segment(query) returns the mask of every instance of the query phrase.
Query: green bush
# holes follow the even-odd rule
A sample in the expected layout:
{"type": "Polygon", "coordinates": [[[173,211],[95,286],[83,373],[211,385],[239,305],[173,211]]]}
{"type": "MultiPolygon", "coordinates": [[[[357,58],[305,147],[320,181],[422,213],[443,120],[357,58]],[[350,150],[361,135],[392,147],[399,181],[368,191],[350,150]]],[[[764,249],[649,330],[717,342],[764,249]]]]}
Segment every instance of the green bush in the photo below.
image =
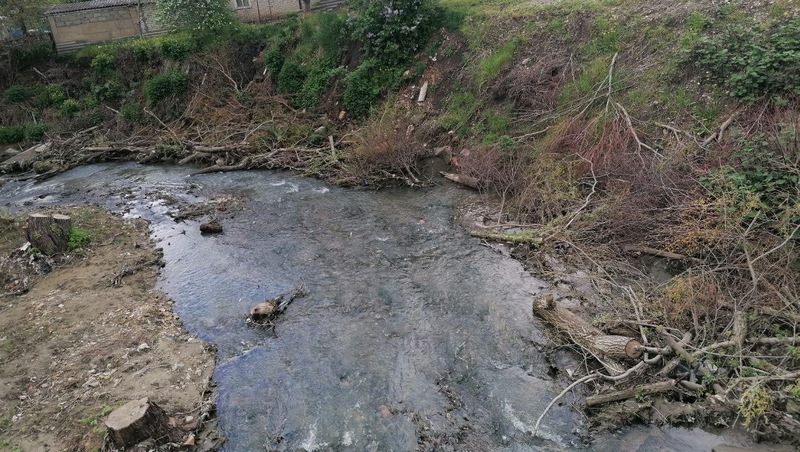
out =
{"type": "Polygon", "coordinates": [[[53,50],[50,44],[45,42],[35,42],[37,43],[26,45],[14,45],[9,47],[8,60],[11,66],[23,70],[28,68],[36,64],[49,60],[53,57],[53,50]]]}
{"type": "Polygon", "coordinates": [[[407,63],[422,47],[427,41],[432,31],[436,12],[430,5],[429,0],[395,0],[387,1],[365,0],[348,0],[348,7],[351,15],[348,19],[354,41],[364,43],[363,49],[368,57],[378,59],[385,64],[393,66],[407,63]]]}
{"type": "Polygon", "coordinates": [[[92,60],[90,65],[96,74],[100,75],[104,75],[108,73],[114,69],[115,65],[115,61],[114,57],[111,53],[105,52],[101,52],[96,55],[92,60]]]}
{"type": "Polygon", "coordinates": [[[328,90],[332,82],[335,78],[346,74],[346,69],[342,67],[336,68],[330,68],[325,64],[324,60],[316,60],[320,63],[313,64],[301,88],[299,97],[296,102],[297,107],[311,109],[318,106],[322,97],[328,90]]]}
{"type": "Polygon", "coordinates": [[[3,98],[6,102],[13,103],[23,102],[29,99],[32,95],[32,90],[27,87],[19,85],[13,85],[3,92],[3,98]]]}
{"type": "Polygon", "coordinates": [[[91,241],[91,233],[83,229],[74,227],[70,229],[68,238],[67,247],[69,251],[81,252],[83,246],[91,241]]]}
{"type": "Polygon", "coordinates": [[[25,128],[22,126],[0,126],[0,144],[12,144],[23,141],[25,138],[25,128]]]}
{"type": "Polygon", "coordinates": [[[353,118],[363,118],[368,115],[373,106],[377,105],[383,93],[387,91],[392,91],[397,89],[402,78],[402,70],[395,67],[387,67],[377,59],[367,59],[354,71],[347,75],[345,81],[346,85],[343,100],[345,108],[353,118]]]}
{"type": "Polygon", "coordinates": [[[48,128],[47,124],[39,123],[31,123],[24,126],[24,137],[25,141],[40,141],[44,136],[48,128]]]}
{"type": "Polygon", "coordinates": [[[284,94],[297,94],[302,88],[307,75],[305,68],[295,61],[291,60],[287,60],[283,65],[281,70],[278,74],[277,81],[277,92],[284,94]]]}
{"type": "Polygon", "coordinates": [[[334,64],[339,64],[343,51],[347,48],[348,40],[346,24],[345,20],[340,14],[329,12],[323,12],[318,14],[318,27],[314,39],[323,53],[323,57],[334,64]]]}
{"type": "Polygon", "coordinates": [[[120,108],[120,112],[123,122],[130,124],[134,124],[140,122],[142,118],[142,107],[137,103],[125,103],[120,108]]]}
{"type": "Polygon", "coordinates": [[[51,84],[47,85],[38,85],[35,89],[36,93],[32,100],[32,102],[35,107],[43,109],[48,107],[61,105],[67,97],[65,88],[63,86],[55,84],[51,84]]]}
{"type": "Polygon", "coordinates": [[[172,70],[162,75],[158,75],[146,81],[144,90],[146,98],[150,104],[155,104],[169,97],[184,95],[188,88],[188,76],[184,73],[178,70],[172,70]]]}
{"type": "Polygon", "coordinates": [[[63,116],[70,118],[80,111],[80,105],[78,101],[74,99],[65,99],[59,108],[59,110],[63,116]]]}
{"type": "Polygon", "coordinates": [[[173,36],[168,39],[163,39],[160,43],[159,49],[161,54],[164,58],[176,61],[185,61],[190,55],[198,50],[196,43],[197,41],[192,39],[187,35],[176,35],[178,36],[173,36]]]}
{"type": "Polygon", "coordinates": [[[759,98],[791,96],[800,94],[800,19],[794,19],[787,22],[776,23],[762,31],[749,24],[736,23],[728,26],[715,35],[700,38],[689,56],[689,63],[700,70],[706,80],[720,84],[735,98],[744,102],[752,102],[759,98]]]}
{"type": "Polygon", "coordinates": [[[122,96],[123,87],[119,82],[112,80],[94,84],[90,88],[91,93],[98,102],[117,100],[122,96]]]}

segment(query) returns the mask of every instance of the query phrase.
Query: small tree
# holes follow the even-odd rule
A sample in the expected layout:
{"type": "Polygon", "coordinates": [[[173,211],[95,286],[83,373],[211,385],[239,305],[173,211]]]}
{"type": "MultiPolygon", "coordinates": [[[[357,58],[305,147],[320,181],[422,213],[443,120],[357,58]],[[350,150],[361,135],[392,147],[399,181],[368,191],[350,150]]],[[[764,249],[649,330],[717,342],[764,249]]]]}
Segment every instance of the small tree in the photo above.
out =
{"type": "Polygon", "coordinates": [[[157,0],[158,20],[165,26],[175,31],[187,31],[194,35],[211,35],[227,31],[235,22],[227,0],[157,0]]]}
{"type": "Polygon", "coordinates": [[[353,37],[355,41],[364,43],[364,51],[368,57],[377,58],[387,64],[402,64],[414,56],[426,42],[430,34],[433,12],[428,0],[348,0],[348,8],[350,12],[348,20],[353,32],[353,37]]]}

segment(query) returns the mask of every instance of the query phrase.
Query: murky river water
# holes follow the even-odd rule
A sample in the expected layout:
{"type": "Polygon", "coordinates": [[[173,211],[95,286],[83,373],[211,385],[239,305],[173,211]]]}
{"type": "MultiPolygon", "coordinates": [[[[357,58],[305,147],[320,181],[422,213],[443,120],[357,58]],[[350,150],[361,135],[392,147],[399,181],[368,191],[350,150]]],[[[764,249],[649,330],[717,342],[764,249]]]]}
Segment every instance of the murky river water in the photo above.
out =
{"type": "MultiPolygon", "coordinates": [[[[283,450],[342,450],[409,451],[423,443],[436,450],[507,450],[512,451],[580,449],[585,427],[583,417],[570,407],[570,396],[551,410],[540,428],[540,439],[529,435],[539,414],[565,383],[548,377],[549,365],[538,349],[548,341],[531,312],[531,296],[548,288],[548,284],[526,273],[518,263],[483,247],[452,222],[453,207],[466,194],[457,188],[366,192],[334,188],[323,183],[274,172],[250,172],[189,176],[190,168],[115,164],[81,167],[40,184],[10,183],[0,189],[0,206],[9,208],[58,203],[96,203],[153,221],[153,234],[166,255],[160,286],[175,302],[175,309],[189,331],[218,346],[220,363],[215,373],[219,391],[218,409],[228,451],[283,450]],[[167,214],[169,197],[193,203],[229,194],[243,200],[243,208],[223,217],[224,235],[200,236],[196,220],[176,224],[167,214]],[[309,295],[295,300],[278,322],[274,333],[247,325],[244,318],[251,305],[303,283],[309,295]]],[[[641,427],[619,435],[600,438],[589,450],[707,450],[724,440],[707,432],[641,427]]]]}

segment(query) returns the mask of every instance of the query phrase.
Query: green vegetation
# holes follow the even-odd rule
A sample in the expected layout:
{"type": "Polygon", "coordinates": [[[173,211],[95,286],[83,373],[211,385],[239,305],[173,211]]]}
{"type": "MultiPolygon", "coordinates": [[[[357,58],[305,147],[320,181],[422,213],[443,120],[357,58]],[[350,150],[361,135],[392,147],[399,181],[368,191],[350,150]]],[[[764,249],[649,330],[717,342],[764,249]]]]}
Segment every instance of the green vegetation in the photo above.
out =
{"type": "Polygon", "coordinates": [[[91,241],[91,233],[81,228],[72,227],[69,232],[67,247],[69,251],[78,252],[82,252],[82,247],[91,241]]]}
{"type": "Polygon", "coordinates": [[[207,37],[222,33],[227,33],[234,24],[234,17],[227,0],[160,0],[157,4],[158,16],[162,23],[169,24],[175,31],[186,31],[198,37],[207,37]]]}
{"type": "Polygon", "coordinates": [[[744,102],[752,102],[765,97],[774,97],[783,98],[794,95],[800,95],[800,19],[780,21],[768,25],[763,31],[749,24],[737,22],[724,27],[714,35],[700,38],[689,57],[693,65],[701,71],[707,81],[720,84],[735,98],[744,102]]]}
{"type": "Polygon", "coordinates": [[[187,91],[189,83],[188,75],[181,71],[174,69],[164,74],[154,76],[146,81],[144,90],[146,98],[151,105],[156,104],[168,98],[183,95],[187,91]]]}

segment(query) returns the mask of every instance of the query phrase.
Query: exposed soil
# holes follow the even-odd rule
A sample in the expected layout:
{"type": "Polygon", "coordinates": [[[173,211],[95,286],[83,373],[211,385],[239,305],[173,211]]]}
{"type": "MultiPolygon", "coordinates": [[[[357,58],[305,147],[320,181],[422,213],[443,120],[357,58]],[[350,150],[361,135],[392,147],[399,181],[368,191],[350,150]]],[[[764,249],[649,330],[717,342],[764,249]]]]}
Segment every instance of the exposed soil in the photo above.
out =
{"type": "Polygon", "coordinates": [[[0,226],[0,271],[5,286],[0,300],[0,449],[35,451],[62,450],[82,451],[99,450],[104,447],[105,428],[102,421],[110,411],[131,400],[148,397],[167,411],[173,430],[166,450],[196,436],[206,438],[200,448],[209,447],[210,414],[213,410],[211,393],[215,354],[210,345],[188,335],[172,312],[171,301],[153,287],[161,264],[160,253],[150,242],[147,222],[116,217],[98,208],[70,207],[57,210],[72,217],[74,226],[89,231],[91,240],[83,249],[50,260],[52,270],[43,275],[48,266],[19,264],[34,260],[32,254],[13,251],[25,242],[21,219],[5,219],[0,226]],[[26,278],[25,287],[20,286],[19,281],[26,278]]]}

